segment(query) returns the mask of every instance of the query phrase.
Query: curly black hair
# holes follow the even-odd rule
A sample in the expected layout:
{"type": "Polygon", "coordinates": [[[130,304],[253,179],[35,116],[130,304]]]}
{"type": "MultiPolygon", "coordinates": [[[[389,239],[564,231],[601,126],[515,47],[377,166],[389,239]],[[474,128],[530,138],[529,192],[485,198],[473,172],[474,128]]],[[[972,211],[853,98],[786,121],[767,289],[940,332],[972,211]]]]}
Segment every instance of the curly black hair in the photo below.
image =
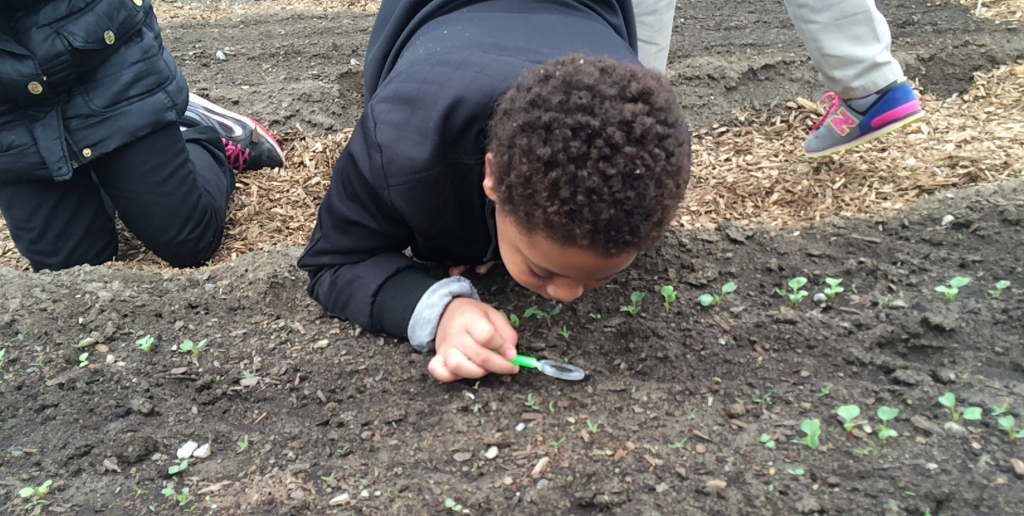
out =
{"type": "Polygon", "coordinates": [[[691,162],[690,136],[674,92],[663,75],[640,66],[574,54],[553,60],[526,72],[498,102],[489,126],[488,148],[497,207],[527,234],[539,234],[560,244],[594,251],[609,258],[630,251],[644,251],[655,245],[674,216],[688,184],[691,162]]]}

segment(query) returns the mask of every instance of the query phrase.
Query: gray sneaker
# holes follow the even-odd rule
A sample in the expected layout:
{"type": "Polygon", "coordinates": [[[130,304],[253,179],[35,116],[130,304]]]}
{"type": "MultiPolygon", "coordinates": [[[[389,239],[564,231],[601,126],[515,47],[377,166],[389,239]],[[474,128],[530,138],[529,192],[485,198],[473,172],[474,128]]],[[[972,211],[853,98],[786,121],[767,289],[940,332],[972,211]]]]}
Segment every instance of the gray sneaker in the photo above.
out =
{"type": "Polygon", "coordinates": [[[919,99],[909,84],[905,80],[900,79],[872,95],[861,99],[846,100],[840,99],[832,92],[826,93],[822,101],[830,106],[828,110],[813,127],[804,144],[805,154],[810,157],[821,157],[844,151],[872,140],[919,119],[924,115],[919,99]]]}

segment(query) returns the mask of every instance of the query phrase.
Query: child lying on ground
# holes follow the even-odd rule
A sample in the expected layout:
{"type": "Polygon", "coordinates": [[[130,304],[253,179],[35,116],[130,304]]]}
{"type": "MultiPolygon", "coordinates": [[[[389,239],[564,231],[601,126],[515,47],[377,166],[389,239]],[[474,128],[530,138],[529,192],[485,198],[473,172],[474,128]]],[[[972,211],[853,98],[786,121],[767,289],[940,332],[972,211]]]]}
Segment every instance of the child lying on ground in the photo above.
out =
{"type": "Polygon", "coordinates": [[[482,272],[499,259],[517,282],[547,298],[567,302],[606,282],[659,240],[682,198],[689,179],[690,141],[674,91],[660,73],[644,69],[638,61],[630,0],[384,0],[371,36],[365,67],[365,108],[349,143],[338,160],[312,236],[298,263],[310,276],[309,293],[331,314],[373,331],[408,338],[417,351],[437,351],[427,369],[440,382],[518,372],[508,359],[516,354],[517,333],[501,313],[480,300],[470,282],[456,274],[470,265],[482,272]],[[450,265],[454,276],[440,281],[402,252],[407,249],[419,260],[450,265]]]}

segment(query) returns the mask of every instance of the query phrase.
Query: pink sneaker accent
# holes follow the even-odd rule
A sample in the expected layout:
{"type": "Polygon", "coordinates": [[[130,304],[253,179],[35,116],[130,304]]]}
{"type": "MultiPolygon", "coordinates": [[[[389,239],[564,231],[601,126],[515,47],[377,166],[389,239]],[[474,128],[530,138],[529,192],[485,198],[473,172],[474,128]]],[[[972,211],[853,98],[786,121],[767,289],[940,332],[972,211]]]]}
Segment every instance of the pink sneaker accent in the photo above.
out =
{"type": "Polygon", "coordinates": [[[222,141],[225,147],[225,152],[229,165],[230,166],[237,171],[243,171],[246,164],[249,158],[250,150],[247,148],[243,151],[240,147],[230,140],[222,137],[222,141]]]}
{"type": "Polygon", "coordinates": [[[812,134],[826,122],[832,115],[840,105],[840,100],[836,94],[830,91],[825,93],[822,98],[822,102],[827,105],[830,105],[828,109],[814,125],[808,134],[812,134]]]}
{"type": "Polygon", "coordinates": [[[871,127],[874,128],[885,125],[893,121],[901,118],[911,113],[920,109],[920,100],[914,100],[889,111],[875,118],[871,122],[871,127]]]}

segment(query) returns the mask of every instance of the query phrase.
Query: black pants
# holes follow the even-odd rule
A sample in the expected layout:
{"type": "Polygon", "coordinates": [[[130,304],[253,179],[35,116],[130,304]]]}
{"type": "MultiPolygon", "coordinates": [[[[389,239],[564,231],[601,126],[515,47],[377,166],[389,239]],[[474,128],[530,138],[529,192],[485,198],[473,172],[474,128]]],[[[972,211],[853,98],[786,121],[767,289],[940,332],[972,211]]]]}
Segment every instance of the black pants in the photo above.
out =
{"type": "Polygon", "coordinates": [[[17,249],[28,259],[35,270],[58,270],[84,264],[99,265],[117,257],[118,243],[113,214],[105,206],[104,194],[126,226],[151,251],[174,267],[187,267],[201,264],[209,259],[221,244],[229,198],[234,186],[234,173],[228,165],[220,135],[214,128],[204,127],[182,131],[174,124],[150,134],[76,169],[71,179],[59,182],[51,181],[0,184],[0,208],[17,249]]]}

